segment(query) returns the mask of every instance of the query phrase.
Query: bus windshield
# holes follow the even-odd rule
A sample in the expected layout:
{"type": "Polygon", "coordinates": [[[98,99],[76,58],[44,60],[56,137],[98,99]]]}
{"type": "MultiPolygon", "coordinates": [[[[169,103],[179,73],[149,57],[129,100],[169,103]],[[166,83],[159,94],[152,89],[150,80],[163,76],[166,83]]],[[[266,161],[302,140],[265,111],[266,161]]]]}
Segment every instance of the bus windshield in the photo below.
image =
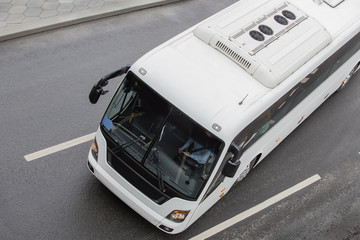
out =
{"type": "Polygon", "coordinates": [[[215,162],[221,152],[222,142],[212,134],[201,127],[191,119],[165,100],[133,74],[129,72],[110,104],[102,122],[102,126],[108,134],[117,144],[116,149],[110,149],[114,153],[121,151],[125,152],[135,161],[157,178],[157,187],[164,192],[166,187],[170,187],[182,194],[191,198],[196,198],[200,192],[211,172],[215,162]]]}

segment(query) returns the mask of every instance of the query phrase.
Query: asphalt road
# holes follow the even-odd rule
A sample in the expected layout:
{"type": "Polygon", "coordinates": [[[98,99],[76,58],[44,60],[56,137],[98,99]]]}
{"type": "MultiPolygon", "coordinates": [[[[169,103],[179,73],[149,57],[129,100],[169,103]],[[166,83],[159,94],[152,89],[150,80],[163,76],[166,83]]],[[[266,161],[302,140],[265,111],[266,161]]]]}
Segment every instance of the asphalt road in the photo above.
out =
{"type": "Polygon", "coordinates": [[[184,233],[174,236],[168,235],[158,230],[138,215],[102,185],[87,169],[86,162],[90,142],[85,143],[30,162],[25,161],[24,155],[94,132],[117,84],[116,80],[109,84],[110,93],[102,97],[97,105],[91,105],[88,101],[88,94],[93,84],[104,75],[126,64],[131,63],[147,51],[173,36],[236,1],[234,0],[189,0],[178,3],[78,25],[0,43],[0,143],[0,239],[188,239],[250,208],[316,174],[321,175],[321,180],[270,207],[215,235],[210,239],[360,239],[360,142],[359,138],[360,128],[360,71],[356,74],[343,91],[332,96],[297,129],[286,139],[243,181],[236,186],[220,201],[184,233]]]}

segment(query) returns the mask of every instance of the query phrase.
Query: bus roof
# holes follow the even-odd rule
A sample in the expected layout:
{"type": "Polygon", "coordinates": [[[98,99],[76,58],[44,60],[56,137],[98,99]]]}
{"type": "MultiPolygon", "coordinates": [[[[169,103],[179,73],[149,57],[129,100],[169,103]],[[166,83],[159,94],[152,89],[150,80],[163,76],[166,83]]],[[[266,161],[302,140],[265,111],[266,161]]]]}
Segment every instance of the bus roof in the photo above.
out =
{"type": "Polygon", "coordinates": [[[219,14],[197,26],[194,31],[195,36],[219,51],[231,59],[266,87],[273,88],[275,87],[330,43],[334,37],[349,26],[358,16],[359,8],[352,6],[352,12],[345,11],[352,0],[348,0],[339,5],[335,9],[326,4],[319,5],[310,0],[293,0],[289,3],[282,0],[247,0],[241,1],[219,14]]]}
{"type": "Polygon", "coordinates": [[[236,112],[242,112],[277,86],[355,22],[359,20],[360,0],[345,0],[336,7],[332,7],[325,3],[319,4],[311,0],[242,0],[156,48],[137,61],[132,67],[133,71],[160,94],[195,120],[211,129],[209,125],[220,121],[224,126],[227,119],[236,112]]]}
{"type": "Polygon", "coordinates": [[[320,4],[315,3],[315,0],[290,0],[288,1],[297,6],[298,8],[303,10],[307,14],[318,21],[326,30],[331,36],[333,40],[355,23],[359,21],[360,17],[360,1],[356,0],[326,0],[320,4]],[[333,8],[331,3],[335,4],[333,8]],[[327,1],[330,4],[326,4],[327,1]]]}
{"type": "Polygon", "coordinates": [[[150,53],[131,67],[142,71],[134,72],[140,77],[151,87],[162,96],[195,120],[203,125],[208,122],[211,122],[225,111],[232,111],[243,110],[270,91],[270,90],[251,77],[229,59],[224,57],[219,51],[209,51],[209,47],[191,34],[193,33],[188,33],[177,41],[164,45],[159,49],[150,53]],[[143,76],[140,72],[144,73],[143,69],[147,73],[143,76]],[[245,99],[244,104],[238,105],[245,99]]]}

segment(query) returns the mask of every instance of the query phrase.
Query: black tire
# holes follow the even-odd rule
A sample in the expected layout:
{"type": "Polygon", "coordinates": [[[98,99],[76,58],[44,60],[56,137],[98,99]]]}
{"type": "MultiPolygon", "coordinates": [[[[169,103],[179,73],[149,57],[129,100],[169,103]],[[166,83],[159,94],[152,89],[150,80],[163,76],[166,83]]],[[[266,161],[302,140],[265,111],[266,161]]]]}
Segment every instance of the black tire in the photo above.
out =
{"type": "Polygon", "coordinates": [[[261,154],[257,155],[250,163],[250,171],[253,169],[258,162],[261,156],[261,154]]]}
{"type": "Polygon", "coordinates": [[[360,66],[360,61],[359,64],[358,62],[350,72],[348,76],[344,79],[341,85],[338,89],[337,92],[340,92],[345,86],[354,74],[359,66],[360,66]]]}

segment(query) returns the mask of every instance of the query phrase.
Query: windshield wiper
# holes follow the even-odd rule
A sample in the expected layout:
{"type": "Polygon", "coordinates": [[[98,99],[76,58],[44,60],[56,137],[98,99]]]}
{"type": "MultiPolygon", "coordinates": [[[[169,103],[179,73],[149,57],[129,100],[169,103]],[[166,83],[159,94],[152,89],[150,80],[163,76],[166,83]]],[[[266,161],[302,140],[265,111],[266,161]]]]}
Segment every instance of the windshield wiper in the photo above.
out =
{"type": "Polygon", "coordinates": [[[162,175],[159,165],[159,157],[158,150],[155,148],[153,148],[153,151],[156,158],[156,163],[155,161],[157,172],[157,177],[159,189],[161,192],[165,192],[166,191],[162,177],[162,175]]]}
{"type": "Polygon", "coordinates": [[[133,140],[128,142],[122,143],[124,144],[119,145],[112,149],[111,150],[114,154],[117,150],[121,149],[123,149],[127,148],[140,141],[145,141],[146,137],[145,137],[141,135],[140,136],[133,140]]]}
{"type": "Polygon", "coordinates": [[[133,140],[125,143],[119,146],[119,147],[123,149],[127,148],[140,141],[145,141],[146,137],[145,137],[141,135],[140,136],[133,140]]]}
{"type": "Polygon", "coordinates": [[[163,183],[162,175],[161,171],[158,165],[157,166],[156,164],[157,168],[158,182],[159,188],[161,192],[165,192],[164,181],[163,183]]]}

